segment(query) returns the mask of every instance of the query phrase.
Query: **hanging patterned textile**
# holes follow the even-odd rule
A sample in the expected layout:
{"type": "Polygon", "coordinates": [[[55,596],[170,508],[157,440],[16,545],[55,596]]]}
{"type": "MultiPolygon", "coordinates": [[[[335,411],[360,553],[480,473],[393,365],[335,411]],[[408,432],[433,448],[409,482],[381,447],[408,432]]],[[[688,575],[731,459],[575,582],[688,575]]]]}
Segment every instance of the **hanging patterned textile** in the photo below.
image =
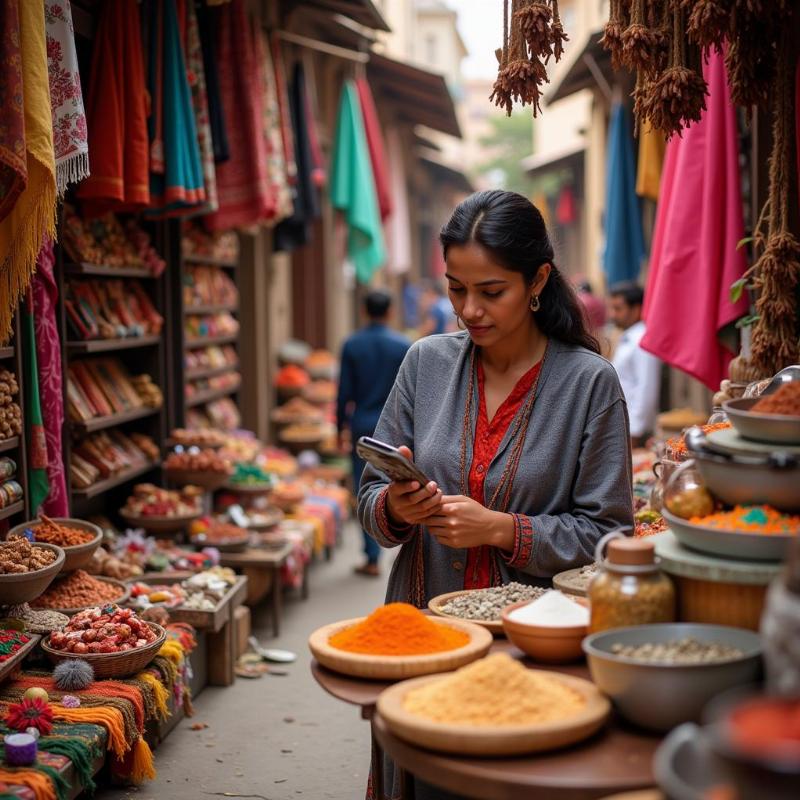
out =
{"type": "Polygon", "coordinates": [[[57,197],[45,30],[44,3],[31,2],[17,3],[2,3],[3,46],[10,45],[3,53],[0,82],[3,105],[3,124],[0,128],[0,160],[8,168],[3,176],[3,190],[15,196],[13,203],[9,204],[7,195],[0,196],[0,208],[5,208],[5,216],[0,223],[0,341],[7,341],[11,334],[14,310],[30,283],[38,253],[45,236],[55,237],[55,214],[57,197]],[[16,51],[19,60],[10,65],[10,54],[16,51]],[[19,127],[21,109],[24,123],[19,127]]]}
{"type": "Polygon", "coordinates": [[[268,153],[263,130],[263,100],[252,23],[246,11],[244,0],[234,0],[216,10],[217,50],[220,62],[225,68],[220,71],[220,89],[226,124],[230,154],[229,160],[217,166],[218,211],[203,218],[211,232],[256,224],[274,216],[276,208],[275,197],[269,194],[267,170],[268,153]]]}
{"type": "Polygon", "coordinates": [[[176,216],[195,211],[205,203],[206,195],[197,129],[181,41],[175,0],[150,0],[142,6],[150,21],[148,46],[149,56],[148,82],[151,101],[149,128],[151,144],[150,179],[151,208],[155,208],[160,216],[176,216]]]}
{"type": "Polygon", "coordinates": [[[268,155],[267,168],[268,180],[275,197],[275,217],[269,221],[276,224],[291,216],[293,212],[293,195],[289,182],[281,129],[281,120],[277,81],[266,32],[261,28],[257,34],[257,57],[261,66],[263,102],[263,127],[268,155]]]}
{"type": "Polygon", "coordinates": [[[392,213],[393,207],[389,175],[387,171],[387,162],[379,119],[369,84],[365,78],[356,80],[356,84],[363,117],[363,121],[369,149],[381,218],[385,222],[392,213]]]}
{"type": "Polygon", "coordinates": [[[146,207],[150,202],[149,179],[149,147],[146,104],[147,97],[138,5],[137,0],[117,0],[102,5],[96,31],[87,107],[91,175],[79,185],[78,195],[87,214],[94,216],[110,210],[134,210],[146,207]]]}
{"type": "Polygon", "coordinates": [[[88,133],[82,95],[70,2],[66,0],[46,0],[45,5],[46,38],[55,159],[58,196],[63,196],[68,184],[78,183],[89,175],[88,133]]]}
{"type": "Polygon", "coordinates": [[[57,302],[58,290],[54,275],[55,256],[52,242],[48,241],[41,250],[32,284],[39,396],[42,415],[48,422],[44,429],[47,454],[47,478],[50,490],[40,510],[52,517],[64,517],[69,515],[69,507],[62,446],[62,429],[64,421],[61,350],[57,316],[57,302]]]}

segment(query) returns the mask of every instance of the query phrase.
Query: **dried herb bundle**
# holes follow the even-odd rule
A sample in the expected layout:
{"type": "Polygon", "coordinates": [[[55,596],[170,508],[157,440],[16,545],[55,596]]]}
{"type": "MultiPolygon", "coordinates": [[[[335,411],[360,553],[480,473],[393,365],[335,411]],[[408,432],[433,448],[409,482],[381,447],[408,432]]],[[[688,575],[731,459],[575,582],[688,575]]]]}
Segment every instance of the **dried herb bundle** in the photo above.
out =
{"type": "Polygon", "coordinates": [[[558,0],[512,0],[509,15],[509,0],[504,0],[503,37],[503,47],[499,57],[499,70],[490,99],[510,116],[515,103],[532,106],[534,117],[540,112],[541,86],[549,81],[545,65],[552,56],[557,62],[563,54],[563,43],[569,39],[563,29],[558,10],[558,0]]]}

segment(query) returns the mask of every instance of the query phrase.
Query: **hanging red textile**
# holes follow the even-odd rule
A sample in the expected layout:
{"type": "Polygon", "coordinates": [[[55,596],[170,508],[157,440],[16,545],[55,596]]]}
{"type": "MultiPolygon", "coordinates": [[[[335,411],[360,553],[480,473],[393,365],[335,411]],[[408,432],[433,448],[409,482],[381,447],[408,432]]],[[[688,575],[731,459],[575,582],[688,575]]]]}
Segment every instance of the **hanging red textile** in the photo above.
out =
{"type": "Polygon", "coordinates": [[[577,219],[577,214],[575,197],[571,186],[566,185],[562,187],[558,200],[556,210],[556,219],[559,224],[564,226],[574,224],[577,219]]]}
{"type": "Polygon", "coordinates": [[[252,225],[275,216],[277,207],[277,199],[271,185],[267,169],[269,153],[263,127],[264,111],[263,84],[259,77],[261,71],[256,52],[254,31],[243,0],[234,0],[230,3],[214,9],[216,15],[220,91],[231,158],[216,167],[219,210],[204,217],[208,229],[214,231],[252,225]]]}
{"type": "Polygon", "coordinates": [[[149,205],[149,149],[146,101],[147,96],[137,0],[116,0],[102,6],[95,39],[87,107],[87,118],[91,174],[80,186],[78,194],[88,214],[100,214],[110,210],[135,210],[149,205]]]}
{"type": "Polygon", "coordinates": [[[356,82],[372,167],[381,220],[384,221],[392,214],[393,206],[388,166],[379,119],[369,84],[365,78],[359,78],[356,82]]]}
{"type": "Polygon", "coordinates": [[[743,297],[736,303],[730,302],[730,286],[743,275],[746,268],[745,253],[736,246],[744,235],[743,210],[740,186],[738,135],[736,113],[730,99],[723,54],[711,51],[704,72],[709,89],[707,107],[699,122],[690,126],[668,143],[663,171],[654,232],[644,310],[647,329],[640,345],[667,363],[686,372],[715,392],[726,375],[733,354],[719,341],[718,332],[748,312],[747,300],[743,297]]]}

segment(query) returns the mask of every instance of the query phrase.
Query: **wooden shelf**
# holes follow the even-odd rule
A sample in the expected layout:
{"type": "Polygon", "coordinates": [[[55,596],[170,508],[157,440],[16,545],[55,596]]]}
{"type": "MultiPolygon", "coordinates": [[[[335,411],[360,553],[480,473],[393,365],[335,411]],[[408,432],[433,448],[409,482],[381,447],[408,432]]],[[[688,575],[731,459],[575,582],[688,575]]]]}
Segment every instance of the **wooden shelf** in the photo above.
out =
{"type": "Polygon", "coordinates": [[[129,411],[107,416],[98,417],[85,421],[77,422],[73,421],[70,423],[73,429],[85,433],[90,433],[159,414],[161,410],[160,408],[143,407],[129,411]]]}
{"type": "Polygon", "coordinates": [[[184,316],[195,316],[222,313],[238,313],[239,307],[237,303],[232,305],[198,305],[186,306],[184,309],[184,316]]]}
{"type": "Polygon", "coordinates": [[[72,488],[72,494],[77,497],[84,499],[89,499],[137,478],[159,467],[161,462],[153,461],[135,468],[131,468],[92,485],[86,488],[72,488]]]}
{"type": "Polygon", "coordinates": [[[238,340],[238,332],[233,334],[185,339],[185,345],[186,349],[193,349],[210,346],[236,343],[238,340]]]}
{"type": "Polygon", "coordinates": [[[214,377],[234,371],[238,371],[239,367],[238,361],[235,363],[223,366],[210,368],[197,368],[184,371],[186,380],[195,380],[214,377]]]}
{"type": "Polygon", "coordinates": [[[237,393],[241,387],[241,381],[234,386],[223,389],[215,389],[202,392],[186,399],[186,404],[187,408],[195,407],[237,393]]]}
{"type": "Polygon", "coordinates": [[[148,268],[130,266],[128,267],[115,267],[108,265],[99,265],[83,262],[76,264],[72,263],[64,265],[64,270],[67,275],[77,275],[101,277],[118,277],[116,278],[128,277],[148,279],[153,279],[156,277],[148,268]]]}
{"type": "Polygon", "coordinates": [[[150,336],[90,340],[84,341],[67,341],[67,351],[73,354],[80,354],[97,353],[147,347],[157,345],[162,337],[155,335],[150,336]]]}
{"type": "Polygon", "coordinates": [[[20,444],[20,436],[15,436],[5,440],[0,441],[0,453],[9,451],[18,448],[20,444]]]}
{"type": "Polygon", "coordinates": [[[7,359],[14,358],[15,354],[14,347],[8,346],[0,347],[0,359],[7,359]]]}
{"type": "Polygon", "coordinates": [[[25,506],[24,501],[20,500],[9,506],[0,510],[0,520],[4,520],[14,515],[23,511],[25,506]]]}
{"type": "Polygon", "coordinates": [[[216,266],[228,268],[235,268],[239,265],[237,260],[230,260],[220,259],[208,256],[198,255],[182,254],[183,261],[188,264],[205,265],[216,266]]]}

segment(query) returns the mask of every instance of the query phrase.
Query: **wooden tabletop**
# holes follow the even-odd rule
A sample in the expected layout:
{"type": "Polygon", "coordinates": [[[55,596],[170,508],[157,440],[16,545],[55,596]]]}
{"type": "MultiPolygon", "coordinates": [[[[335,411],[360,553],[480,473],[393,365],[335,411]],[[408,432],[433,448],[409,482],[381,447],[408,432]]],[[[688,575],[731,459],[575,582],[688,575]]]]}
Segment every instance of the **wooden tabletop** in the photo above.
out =
{"type": "MultiPolygon", "coordinates": [[[[521,757],[482,759],[455,757],[418,748],[395,737],[375,710],[378,695],[391,683],[350,678],[333,672],[313,661],[312,673],[323,689],[338,699],[361,707],[362,716],[372,721],[373,733],[386,754],[410,773],[443,789],[466,796],[488,800],[508,800],[522,796],[534,800],[586,800],[605,797],[610,794],[652,787],[654,783],[652,768],[653,755],[661,740],[629,725],[614,715],[603,730],[585,742],[554,752],[521,757]]],[[[532,662],[503,637],[494,640],[490,653],[507,652],[521,658],[526,665],[589,678],[586,664],[552,667],[532,662]]]]}

